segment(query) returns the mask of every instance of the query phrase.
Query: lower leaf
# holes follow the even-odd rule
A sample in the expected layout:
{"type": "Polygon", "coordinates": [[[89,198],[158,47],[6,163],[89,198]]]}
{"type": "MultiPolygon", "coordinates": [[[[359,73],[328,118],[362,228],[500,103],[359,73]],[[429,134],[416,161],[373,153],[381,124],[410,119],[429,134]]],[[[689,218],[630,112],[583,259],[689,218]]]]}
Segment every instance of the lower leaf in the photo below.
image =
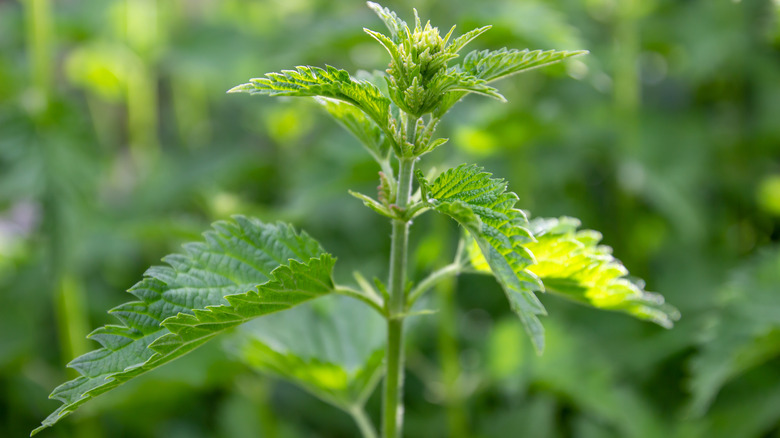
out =
{"type": "Polygon", "coordinates": [[[370,395],[383,371],[385,336],[385,323],[383,318],[375,312],[369,310],[363,303],[345,296],[334,295],[298,307],[289,311],[258,319],[244,325],[227,340],[228,349],[237,358],[258,371],[276,376],[294,383],[321,399],[346,411],[356,406],[361,406],[370,395]]]}
{"type": "Polygon", "coordinates": [[[168,265],[149,268],[144,279],[129,290],[140,300],[121,305],[111,311],[123,325],[109,325],[95,330],[89,337],[103,346],[76,359],[68,365],[80,372],[81,376],[56,388],[51,396],[64,404],[45,419],[32,435],[52,425],[87,401],[118,386],[122,383],[185,354],[227,329],[259,316],[290,308],[298,304],[329,293],[333,290],[332,271],[335,260],[321,248],[317,242],[306,234],[299,234],[286,224],[266,224],[254,219],[237,216],[232,220],[215,223],[212,230],[204,234],[205,242],[184,244],[185,253],[169,255],[163,259],[168,265]]]}

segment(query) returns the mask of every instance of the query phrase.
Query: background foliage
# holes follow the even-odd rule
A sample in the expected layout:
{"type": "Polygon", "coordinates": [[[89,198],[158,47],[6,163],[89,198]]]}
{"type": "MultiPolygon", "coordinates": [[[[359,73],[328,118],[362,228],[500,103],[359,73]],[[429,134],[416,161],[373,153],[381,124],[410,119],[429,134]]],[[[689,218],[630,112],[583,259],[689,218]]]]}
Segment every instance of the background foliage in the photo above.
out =
{"type": "MultiPolygon", "coordinates": [[[[442,122],[441,134],[452,139],[428,160],[440,169],[475,160],[507,181],[520,198],[518,205],[540,216],[570,215],[582,218],[584,227],[599,230],[627,267],[681,310],[683,317],[673,330],[543,297],[551,316],[542,318],[548,333],[546,354],[538,358],[493,279],[468,275],[441,287],[430,305],[443,308],[438,314],[417,318],[409,348],[407,436],[500,436],[513,429],[535,437],[780,437],[780,189],[780,6],[776,1],[498,0],[386,3],[408,19],[413,6],[442,28],[457,22],[461,31],[490,23],[494,26],[473,48],[590,49],[591,55],[496,84],[510,103],[470,97],[442,122]]],[[[236,213],[289,221],[306,230],[341,259],[336,278],[346,278],[357,266],[383,277],[390,227],[346,194],[347,188],[369,193],[376,184],[376,166],[348,133],[328,119],[315,102],[262,100],[224,94],[235,82],[301,64],[332,65],[349,70],[385,68],[385,53],[361,28],[382,26],[363,3],[313,0],[213,1],[71,1],[0,1],[0,428],[6,436],[25,436],[56,404],[45,397],[66,376],[62,364],[93,347],[84,337],[92,328],[112,321],[104,311],[130,298],[125,292],[148,266],[205,230],[210,222],[236,213]]],[[[213,344],[104,396],[46,434],[64,437],[339,437],[357,434],[349,418],[298,388],[234,363],[213,344]]],[[[415,222],[412,276],[448,262],[458,229],[429,215],[415,222]]],[[[368,408],[377,416],[379,399],[371,398],[368,408]]]]}

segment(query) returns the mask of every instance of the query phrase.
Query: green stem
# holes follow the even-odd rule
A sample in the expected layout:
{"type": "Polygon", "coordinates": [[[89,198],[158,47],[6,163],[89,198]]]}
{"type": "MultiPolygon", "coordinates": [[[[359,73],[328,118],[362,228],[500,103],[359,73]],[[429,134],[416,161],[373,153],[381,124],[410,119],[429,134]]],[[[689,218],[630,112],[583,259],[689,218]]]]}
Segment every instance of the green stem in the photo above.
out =
{"type": "MultiPolygon", "coordinates": [[[[406,271],[408,247],[409,221],[394,219],[392,223],[392,234],[390,264],[389,287],[390,299],[388,305],[386,375],[384,385],[383,410],[383,438],[396,438],[400,436],[403,422],[403,409],[402,405],[404,360],[403,353],[403,319],[401,315],[405,313],[406,298],[405,293],[406,271]]],[[[411,194],[414,158],[399,158],[400,163],[396,206],[402,210],[407,207],[411,194]]],[[[414,127],[416,119],[412,118],[407,126],[409,142],[414,145],[414,127]]]]}
{"type": "Polygon", "coordinates": [[[373,425],[367,415],[363,407],[355,407],[349,410],[350,415],[352,416],[358,427],[360,431],[363,438],[377,438],[377,434],[373,425]]]}
{"type": "MultiPolygon", "coordinates": [[[[403,390],[403,319],[396,316],[405,312],[405,296],[406,266],[408,247],[409,222],[394,219],[393,224],[390,269],[389,294],[390,292],[389,313],[387,329],[387,360],[384,393],[383,437],[388,438],[397,438],[401,433],[403,412],[401,405],[403,390]]],[[[411,175],[414,162],[410,160],[402,160],[399,178],[398,207],[403,208],[408,200],[411,184],[411,175]]]]}

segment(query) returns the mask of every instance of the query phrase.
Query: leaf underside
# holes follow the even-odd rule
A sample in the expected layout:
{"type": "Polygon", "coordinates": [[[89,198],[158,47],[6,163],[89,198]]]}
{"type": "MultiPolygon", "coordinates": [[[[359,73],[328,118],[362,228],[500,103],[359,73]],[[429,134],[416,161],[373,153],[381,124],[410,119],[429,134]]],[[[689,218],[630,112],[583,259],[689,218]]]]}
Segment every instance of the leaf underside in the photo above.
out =
{"type": "Polygon", "coordinates": [[[598,244],[602,237],[601,233],[591,230],[578,230],[581,221],[568,217],[559,218],[538,218],[530,220],[530,228],[537,241],[525,245],[536,257],[537,263],[528,269],[541,278],[547,291],[596,308],[623,312],[644,320],[648,320],[666,328],[671,328],[675,320],[679,319],[679,313],[675,308],[665,303],[662,295],[645,291],[643,281],[627,279],[628,271],[621,262],[613,257],[611,247],[598,244]]]}
{"type": "Polygon", "coordinates": [[[370,310],[361,302],[348,297],[333,295],[297,307],[288,311],[257,319],[241,326],[229,339],[228,348],[237,358],[256,370],[293,382],[323,400],[347,411],[356,406],[362,406],[370,395],[383,371],[385,332],[384,318],[370,310]]]}
{"type": "Polygon", "coordinates": [[[227,92],[232,93],[245,92],[251,94],[259,94],[273,96],[319,97],[334,99],[348,103],[360,109],[382,129],[388,126],[390,114],[390,100],[382,94],[380,90],[369,81],[353,79],[347,71],[328,66],[324,69],[319,67],[299,66],[294,70],[285,70],[280,73],[267,73],[264,78],[252,78],[249,83],[238,85],[227,92]]]}
{"type": "Polygon", "coordinates": [[[544,330],[537,316],[546,314],[545,309],[533,292],[544,290],[540,279],[527,268],[535,262],[534,257],[525,245],[534,241],[525,214],[514,207],[518,199],[514,193],[506,191],[507,184],[503,180],[490,178],[491,174],[474,165],[463,165],[443,172],[431,185],[418,173],[424,199],[430,207],[453,218],[467,230],[479,249],[485,263],[504,290],[514,312],[519,316],[537,351],[541,352],[544,347],[544,330]]]}
{"type": "Polygon", "coordinates": [[[389,139],[378,126],[359,109],[348,103],[337,100],[325,98],[317,98],[318,103],[320,103],[337,122],[358,139],[361,143],[378,162],[387,158],[391,145],[389,139]]]}
{"type": "Polygon", "coordinates": [[[184,244],[184,254],[172,254],[162,260],[169,265],[152,267],[144,274],[145,278],[128,291],[140,300],[124,304],[110,311],[123,324],[101,327],[88,336],[103,346],[74,360],[68,366],[77,370],[81,376],[56,388],[50,396],[64,404],[46,418],[32,434],[52,425],[87,401],[118,386],[128,380],[183,355],[225,330],[259,316],[283,310],[330,292],[334,289],[331,277],[334,260],[315,240],[285,224],[267,224],[237,215],[233,220],[214,223],[213,230],[204,233],[205,242],[184,244]]]}
{"type": "MultiPolygon", "coordinates": [[[[544,291],[599,309],[623,312],[640,319],[647,320],[670,329],[680,316],[676,308],[665,303],[662,295],[645,291],[643,281],[627,278],[628,272],[621,262],[614,258],[610,247],[598,244],[602,234],[592,230],[578,230],[580,221],[572,217],[557,218],[537,218],[530,221],[528,227],[536,240],[523,245],[535,256],[536,263],[527,267],[527,271],[539,277],[544,285],[544,291]]],[[[479,271],[490,272],[490,267],[474,242],[468,250],[472,267],[479,271]]]]}

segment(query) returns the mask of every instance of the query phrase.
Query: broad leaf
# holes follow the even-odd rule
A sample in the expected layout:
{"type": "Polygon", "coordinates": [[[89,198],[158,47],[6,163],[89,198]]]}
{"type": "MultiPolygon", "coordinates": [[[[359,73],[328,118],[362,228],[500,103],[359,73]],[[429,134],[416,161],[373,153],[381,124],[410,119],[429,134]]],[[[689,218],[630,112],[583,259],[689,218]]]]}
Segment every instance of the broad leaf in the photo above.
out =
{"type": "Polygon", "coordinates": [[[504,289],[513,311],[519,316],[537,351],[542,352],[544,345],[544,330],[537,316],[547,314],[533,291],[543,291],[542,284],[538,277],[526,268],[535,263],[532,253],[524,246],[534,240],[528,228],[528,222],[524,213],[514,207],[518,198],[514,193],[506,191],[506,183],[502,180],[490,178],[491,174],[484,172],[477,166],[462,165],[446,171],[430,184],[418,173],[424,200],[430,207],[455,219],[470,233],[490,270],[504,289]]]}
{"type": "Polygon", "coordinates": [[[145,278],[129,290],[140,300],[122,305],[110,311],[123,325],[109,325],[94,331],[89,337],[103,346],[72,361],[69,365],[82,375],[56,388],[51,396],[64,404],[50,415],[34,433],[52,425],[82,404],[130,379],[183,355],[225,330],[262,315],[286,309],[332,291],[333,287],[331,276],[334,260],[309,235],[296,233],[290,226],[282,224],[265,224],[257,220],[238,216],[234,220],[215,223],[212,230],[204,234],[205,242],[185,244],[185,253],[169,255],[163,259],[169,266],[151,267],[145,274],[145,278]]]}
{"type": "Polygon", "coordinates": [[[382,94],[378,88],[372,83],[353,79],[347,71],[328,66],[324,69],[316,67],[300,66],[293,70],[285,70],[280,73],[267,73],[264,78],[252,78],[249,83],[242,84],[232,88],[227,92],[232,93],[245,92],[251,94],[260,94],[274,96],[320,97],[339,100],[353,105],[361,110],[376,123],[378,127],[384,130],[389,126],[390,118],[390,100],[382,94]]]}
{"type": "Polygon", "coordinates": [[[734,272],[729,283],[719,295],[719,306],[712,321],[703,333],[698,352],[690,362],[691,379],[689,386],[692,393],[691,409],[693,414],[700,415],[705,412],[722,387],[728,382],[752,368],[780,355],[780,248],[765,252],[734,272]]]}
{"type": "Polygon", "coordinates": [[[626,277],[629,273],[619,260],[614,258],[610,247],[598,244],[602,237],[600,233],[592,230],[578,230],[580,220],[563,216],[562,218],[537,218],[530,221],[530,229],[537,241],[525,245],[536,257],[537,263],[527,269],[541,278],[547,292],[554,293],[581,303],[602,309],[624,312],[641,319],[649,320],[669,329],[679,317],[678,310],[664,303],[662,295],[644,291],[642,281],[632,281],[626,277]]]}
{"type": "MultiPolygon", "coordinates": [[[[527,271],[539,277],[544,285],[544,291],[559,295],[582,304],[606,310],[620,311],[641,319],[649,320],[666,328],[671,328],[675,320],[679,319],[679,311],[666,303],[661,295],[645,291],[642,281],[629,279],[627,269],[611,255],[612,248],[597,243],[601,240],[601,234],[592,230],[578,230],[579,220],[567,217],[557,218],[538,218],[530,221],[528,227],[536,240],[523,246],[534,255],[536,263],[527,267],[527,271]]],[[[473,241],[468,248],[469,257],[473,268],[479,271],[490,272],[491,268],[473,241]]]]}
{"type": "Polygon", "coordinates": [[[384,319],[357,300],[342,296],[331,296],[283,312],[255,320],[242,326],[229,340],[228,348],[237,358],[257,370],[291,381],[323,400],[347,411],[357,406],[362,406],[372,392],[383,371],[385,332],[384,319]]]}

